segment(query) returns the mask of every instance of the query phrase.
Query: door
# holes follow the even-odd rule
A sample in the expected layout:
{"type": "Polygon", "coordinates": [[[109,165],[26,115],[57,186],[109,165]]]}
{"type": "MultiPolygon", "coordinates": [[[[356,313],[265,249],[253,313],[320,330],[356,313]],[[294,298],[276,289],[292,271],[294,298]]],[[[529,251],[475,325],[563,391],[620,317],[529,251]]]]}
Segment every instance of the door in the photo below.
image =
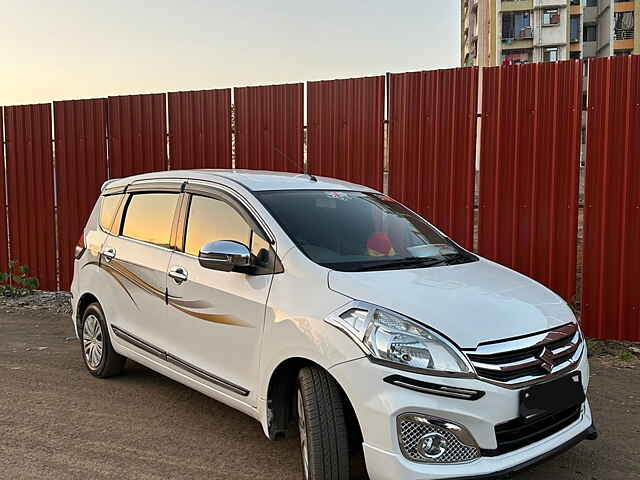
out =
{"type": "Polygon", "coordinates": [[[251,225],[247,212],[230,198],[191,195],[188,201],[184,241],[172,255],[168,275],[168,319],[172,329],[173,347],[170,360],[199,377],[215,388],[254,405],[258,373],[259,352],[267,299],[274,268],[251,274],[204,269],[198,262],[198,253],[206,243],[222,240],[233,240],[248,246],[254,258],[276,257],[268,242],[251,225]]]}
{"type": "MultiPolygon", "coordinates": [[[[117,236],[110,236],[103,247],[101,258],[101,270],[107,273],[105,285],[111,292],[110,297],[115,300],[108,302],[107,317],[112,326],[116,326],[115,335],[123,339],[122,332],[134,336],[150,345],[161,349],[169,344],[170,337],[166,332],[166,315],[165,292],[167,279],[166,274],[171,254],[170,243],[174,215],[180,196],[178,192],[142,192],[131,195],[125,208],[121,227],[117,236]]],[[[125,336],[124,339],[130,342],[130,338],[125,336]]]]}

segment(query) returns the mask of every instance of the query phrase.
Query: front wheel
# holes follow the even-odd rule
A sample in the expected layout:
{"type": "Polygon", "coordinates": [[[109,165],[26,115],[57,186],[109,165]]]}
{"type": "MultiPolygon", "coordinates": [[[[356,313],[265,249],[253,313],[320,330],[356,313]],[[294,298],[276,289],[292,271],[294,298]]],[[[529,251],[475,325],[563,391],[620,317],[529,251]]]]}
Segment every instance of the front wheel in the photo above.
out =
{"type": "Polygon", "coordinates": [[[344,401],[340,390],[335,380],[325,371],[317,367],[305,367],[298,373],[297,405],[298,421],[303,469],[306,480],[348,480],[350,473],[350,457],[348,435],[345,418],[344,401]]]}

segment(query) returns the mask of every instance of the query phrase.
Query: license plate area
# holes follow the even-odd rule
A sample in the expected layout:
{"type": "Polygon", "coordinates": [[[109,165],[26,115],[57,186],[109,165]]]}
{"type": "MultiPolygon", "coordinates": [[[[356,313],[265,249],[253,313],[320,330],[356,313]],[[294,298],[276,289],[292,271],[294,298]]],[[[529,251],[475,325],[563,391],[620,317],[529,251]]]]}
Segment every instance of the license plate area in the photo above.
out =
{"type": "Polygon", "coordinates": [[[585,395],[581,379],[581,371],[572,372],[572,373],[550,381],[534,385],[520,391],[520,399],[519,412],[520,416],[526,420],[531,419],[540,415],[547,415],[559,412],[564,411],[585,401],[585,395]]]}

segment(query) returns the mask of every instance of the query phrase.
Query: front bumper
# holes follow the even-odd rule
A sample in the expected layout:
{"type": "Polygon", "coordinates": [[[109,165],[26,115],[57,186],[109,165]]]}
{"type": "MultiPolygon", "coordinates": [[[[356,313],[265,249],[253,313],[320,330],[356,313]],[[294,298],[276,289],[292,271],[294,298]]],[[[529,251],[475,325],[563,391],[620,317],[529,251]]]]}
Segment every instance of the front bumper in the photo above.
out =
{"type": "MultiPolygon", "coordinates": [[[[516,450],[496,456],[482,456],[468,463],[456,464],[429,464],[413,462],[405,458],[401,452],[396,425],[396,417],[403,413],[420,413],[449,420],[465,427],[473,437],[482,451],[492,451],[498,447],[494,427],[518,417],[519,392],[475,379],[461,379],[432,377],[402,372],[404,376],[453,387],[485,391],[484,397],[474,400],[456,399],[414,391],[384,382],[384,378],[399,373],[393,369],[371,363],[366,357],[334,366],[330,371],[344,388],[355,410],[363,435],[365,460],[371,480],[424,480],[454,478],[490,478],[516,471],[548,458],[574,445],[585,438],[593,438],[595,431],[588,401],[584,403],[578,419],[565,428],[538,441],[516,450]]],[[[578,367],[582,372],[583,386],[586,391],[589,374],[589,368],[585,354],[578,367]]]]}

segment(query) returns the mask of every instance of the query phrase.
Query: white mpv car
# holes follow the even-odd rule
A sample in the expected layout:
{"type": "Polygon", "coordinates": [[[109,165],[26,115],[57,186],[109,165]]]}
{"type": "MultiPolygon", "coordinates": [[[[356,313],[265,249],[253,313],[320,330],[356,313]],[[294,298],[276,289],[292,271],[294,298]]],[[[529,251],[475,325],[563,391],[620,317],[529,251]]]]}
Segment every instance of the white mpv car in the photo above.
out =
{"type": "Polygon", "coordinates": [[[559,296],[527,277],[468,252],[422,218],[389,197],[368,188],[328,178],[256,171],[194,170],[147,174],[106,182],[77,247],[73,285],[73,321],[88,371],[100,378],[120,373],[127,357],[256,418],[270,440],[299,434],[305,479],[347,480],[354,455],[362,450],[371,480],[490,478],[516,471],[597,435],[585,395],[589,377],[585,340],[570,308],[559,296]]]}

